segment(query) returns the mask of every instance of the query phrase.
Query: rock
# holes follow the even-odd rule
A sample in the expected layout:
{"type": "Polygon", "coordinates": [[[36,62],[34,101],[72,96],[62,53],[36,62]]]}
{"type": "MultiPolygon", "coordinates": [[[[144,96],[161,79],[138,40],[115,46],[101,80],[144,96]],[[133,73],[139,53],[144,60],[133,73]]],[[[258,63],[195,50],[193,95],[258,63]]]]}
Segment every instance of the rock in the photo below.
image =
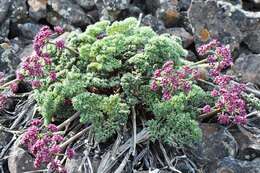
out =
{"type": "MultiPolygon", "coordinates": [[[[127,9],[130,3],[130,0],[103,0],[103,6],[109,11],[115,11],[127,9]]],[[[96,0],[97,3],[99,1],[100,3],[100,0],[96,0]]]]}
{"type": "Polygon", "coordinates": [[[75,156],[71,159],[67,159],[65,165],[65,169],[66,167],[67,172],[72,173],[79,173],[90,172],[88,164],[88,159],[86,156],[90,157],[89,158],[90,163],[91,161],[91,166],[93,170],[93,172],[97,172],[98,168],[100,164],[100,158],[93,157],[91,153],[90,155],[88,151],[90,149],[85,149],[81,148],[80,151],[76,152],[75,156]],[[86,169],[83,168],[85,167],[86,169]]]}
{"type": "Polygon", "coordinates": [[[91,23],[90,19],[89,19],[85,13],[79,5],[67,0],[49,0],[48,3],[52,8],[55,12],[56,12],[70,24],[77,26],[85,26],[91,23]]]}
{"type": "Polygon", "coordinates": [[[67,159],[66,162],[65,167],[67,171],[67,172],[72,173],[84,173],[84,170],[83,165],[81,166],[83,160],[84,154],[82,154],[76,153],[74,157],[71,159],[67,159]]]}
{"type": "Polygon", "coordinates": [[[184,48],[188,48],[194,41],[194,40],[193,36],[189,33],[183,28],[179,27],[174,27],[176,28],[170,28],[166,30],[166,33],[169,33],[176,36],[180,37],[182,39],[182,43],[184,48]]]}
{"type": "Polygon", "coordinates": [[[11,4],[11,0],[0,0],[0,24],[1,26],[6,18],[6,16],[8,12],[9,8],[11,4]]]}
{"type": "Polygon", "coordinates": [[[166,29],[165,28],[165,27],[162,21],[157,19],[157,18],[153,16],[150,14],[149,14],[145,16],[144,17],[142,20],[142,24],[146,25],[144,26],[148,26],[153,27],[151,28],[155,31],[161,32],[166,29]]]}
{"type": "Polygon", "coordinates": [[[253,6],[254,5],[259,6],[260,4],[260,0],[249,0],[250,4],[251,2],[253,6]]]}
{"type": "Polygon", "coordinates": [[[246,82],[250,82],[260,85],[260,54],[251,54],[247,55],[245,54],[241,54],[237,60],[236,58],[236,60],[233,67],[234,72],[238,75],[241,76],[242,80],[246,82]]]}
{"type": "Polygon", "coordinates": [[[32,40],[33,40],[34,36],[35,36],[42,26],[38,24],[32,23],[26,23],[22,24],[18,24],[18,28],[21,34],[20,36],[21,36],[27,39],[32,40]]]}
{"type": "Polygon", "coordinates": [[[194,62],[198,61],[198,59],[196,55],[194,54],[195,53],[189,50],[188,51],[188,55],[184,58],[187,59],[189,61],[193,61],[194,62]]]}
{"type": "Polygon", "coordinates": [[[0,136],[0,153],[1,153],[3,148],[9,143],[12,138],[12,135],[9,133],[8,133],[1,131],[0,136]]]}
{"type": "Polygon", "coordinates": [[[34,45],[30,44],[26,46],[19,52],[19,59],[23,60],[25,56],[26,57],[32,55],[34,51],[33,46],[34,45]]]}
{"type": "Polygon", "coordinates": [[[32,156],[25,150],[23,148],[19,147],[19,140],[18,140],[11,149],[10,156],[9,158],[8,156],[8,166],[10,173],[20,173],[30,171],[34,171],[44,169],[44,167],[36,169],[35,167],[34,169],[34,160],[32,156]]]}
{"type": "Polygon", "coordinates": [[[8,35],[10,31],[9,30],[10,23],[10,19],[7,19],[4,21],[3,22],[0,26],[0,36],[4,38],[6,38],[8,35]]]}
{"type": "Polygon", "coordinates": [[[219,162],[216,170],[215,173],[260,173],[260,160],[259,158],[252,161],[244,161],[235,159],[232,157],[226,157],[221,161],[219,162]]]}
{"type": "Polygon", "coordinates": [[[93,9],[95,5],[95,1],[93,0],[76,0],[76,4],[77,3],[83,8],[87,10],[89,10],[93,9]]]}
{"type": "Polygon", "coordinates": [[[235,156],[237,152],[238,147],[236,142],[233,136],[223,127],[217,124],[201,124],[201,128],[203,133],[203,139],[201,143],[199,145],[196,150],[196,152],[202,160],[201,159],[201,164],[205,166],[204,172],[212,172],[216,170],[217,165],[218,161],[222,160],[225,157],[231,156],[235,156]]]}
{"type": "MultiPolygon", "coordinates": [[[[237,156],[236,157],[236,158],[244,160],[252,160],[256,158],[256,157],[260,157],[260,140],[257,136],[259,133],[260,135],[260,129],[255,126],[239,126],[239,128],[232,129],[232,131],[230,131],[236,140],[239,146],[239,151],[237,156]]],[[[249,121],[251,121],[250,118],[249,121]]],[[[252,123],[250,122],[249,122],[250,124],[252,123]]],[[[258,122],[260,119],[260,117],[259,119],[258,122]]]]}
{"type": "Polygon", "coordinates": [[[13,0],[10,9],[11,13],[10,18],[12,22],[13,23],[15,24],[28,20],[29,15],[28,14],[26,1],[22,0],[23,1],[19,0],[13,0]]]}
{"type": "Polygon", "coordinates": [[[28,0],[27,2],[30,7],[29,9],[29,13],[30,17],[36,20],[36,21],[40,21],[38,20],[45,18],[47,14],[47,6],[48,0],[28,0]]]}
{"type": "Polygon", "coordinates": [[[104,19],[112,21],[119,19],[120,15],[120,13],[124,10],[128,9],[128,8],[130,5],[130,0],[95,0],[95,3],[98,9],[99,13],[100,19],[104,19]]]}
{"type": "Polygon", "coordinates": [[[65,19],[57,13],[53,11],[51,11],[47,13],[47,17],[46,20],[51,24],[55,26],[62,26],[65,30],[70,31],[75,30],[75,28],[69,21],[65,19]]]}
{"type": "Polygon", "coordinates": [[[130,17],[134,17],[138,18],[141,13],[143,13],[141,9],[139,7],[132,5],[130,5],[126,11],[125,9],[126,13],[127,14],[123,15],[124,18],[128,17],[132,16],[130,17]]]}
{"type": "Polygon", "coordinates": [[[260,53],[260,33],[257,29],[256,31],[252,31],[246,38],[245,36],[244,42],[252,52],[256,53],[260,53]]]}
{"type": "Polygon", "coordinates": [[[181,11],[187,11],[189,8],[191,4],[191,1],[193,0],[183,0],[179,1],[178,7],[179,7],[181,11]]]}
{"type": "Polygon", "coordinates": [[[11,41],[13,42],[8,41],[0,44],[0,67],[1,71],[5,72],[6,73],[10,73],[14,72],[21,61],[19,58],[18,53],[22,48],[22,46],[20,40],[16,39],[15,39],[11,41]]]}
{"type": "Polygon", "coordinates": [[[153,0],[152,4],[151,1],[152,0],[145,0],[145,3],[148,13],[152,13],[150,14],[155,15],[156,11],[160,6],[160,0],[153,0]]]}
{"type": "MultiPolygon", "coordinates": [[[[225,44],[230,44],[232,50],[239,47],[240,44],[244,39],[252,34],[252,31],[258,31],[260,28],[260,13],[254,12],[249,12],[244,10],[238,5],[233,5],[228,2],[213,0],[209,1],[197,0],[198,1],[193,1],[188,13],[190,21],[192,25],[195,35],[195,41],[197,46],[204,42],[206,42],[212,38],[216,38],[225,44]]],[[[249,43],[248,46],[252,47],[249,43]]]]}
{"type": "Polygon", "coordinates": [[[180,18],[180,15],[178,7],[178,1],[176,0],[172,0],[170,1],[166,0],[162,0],[160,6],[156,11],[156,17],[164,22],[165,26],[168,27],[172,27],[177,23],[180,18]]]}

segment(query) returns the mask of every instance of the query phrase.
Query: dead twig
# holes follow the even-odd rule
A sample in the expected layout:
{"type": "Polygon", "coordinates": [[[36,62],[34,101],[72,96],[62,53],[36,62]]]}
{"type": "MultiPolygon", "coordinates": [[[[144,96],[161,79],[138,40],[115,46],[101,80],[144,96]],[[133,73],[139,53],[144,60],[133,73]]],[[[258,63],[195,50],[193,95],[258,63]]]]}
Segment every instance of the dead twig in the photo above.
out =
{"type": "Polygon", "coordinates": [[[211,118],[212,117],[221,111],[221,109],[218,109],[214,110],[208,113],[202,114],[198,116],[198,119],[201,121],[207,118],[211,118]]]}
{"type": "Polygon", "coordinates": [[[114,173],[119,173],[123,172],[123,168],[124,169],[126,165],[128,160],[129,160],[130,154],[132,151],[131,152],[132,149],[129,150],[129,151],[125,156],[123,160],[119,166],[114,173]]]}
{"type": "Polygon", "coordinates": [[[25,173],[41,173],[48,172],[48,169],[44,169],[42,170],[38,170],[32,171],[22,172],[25,173]]]}
{"type": "Polygon", "coordinates": [[[79,117],[80,113],[81,112],[76,112],[75,114],[62,123],[58,126],[59,131],[60,130],[66,126],[67,125],[74,120],[79,117]]]}
{"type": "Polygon", "coordinates": [[[66,146],[73,142],[80,137],[92,127],[90,126],[87,127],[76,134],[70,138],[62,144],[59,146],[64,149],[65,149],[66,146]]]}
{"type": "Polygon", "coordinates": [[[172,164],[167,154],[165,149],[161,143],[160,141],[159,144],[159,145],[162,152],[164,156],[164,158],[170,170],[178,173],[182,173],[182,172],[176,169],[172,164]]]}
{"type": "MultiPolygon", "coordinates": [[[[112,153],[109,151],[103,155],[103,157],[98,168],[97,173],[110,173],[111,171],[111,170],[117,162],[120,157],[128,150],[133,146],[132,144],[133,138],[133,137],[129,139],[126,142],[118,148],[118,153],[113,160],[111,157],[112,153]]],[[[136,144],[141,143],[148,140],[149,138],[149,134],[147,129],[144,129],[136,135],[136,144]]],[[[132,152],[131,149],[130,151],[132,152]]]]}
{"type": "Polygon", "coordinates": [[[136,112],[134,106],[131,107],[132,111],[132,115],[133,129],[133,148],[132,155],[135,156],[136,150],[136,130],[137,132],[136,127],[136,112]]]}

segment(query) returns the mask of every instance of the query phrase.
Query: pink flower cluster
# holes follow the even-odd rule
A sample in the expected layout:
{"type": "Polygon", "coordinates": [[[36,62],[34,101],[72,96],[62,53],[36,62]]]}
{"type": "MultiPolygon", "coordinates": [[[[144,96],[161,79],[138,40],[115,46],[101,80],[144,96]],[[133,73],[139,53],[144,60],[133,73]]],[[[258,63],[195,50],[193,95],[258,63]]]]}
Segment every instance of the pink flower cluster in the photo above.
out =
{"type": "Polygon", "coordinates": [[[220,44],[221,43],[217,40],[215,39],[213,40],[207,44],[205,44],[201,46],[197,49],[197,51],[201,56],[207,54],[209,50],[210,50],[220,44]]]}
{"type": "MultiPolygon", "coordinates": [[[[63,136],[54,133],[58,131],[58,130],[57,126],[53,124],[49,124],[47,128],[48,129],[41,129],[42,121],[38,119],[34,119],[31,123],[31,125],[27,130],[22,137],[22,141],[21,139],[22,144],[26,145],[30,153],[32,153],[34,157],[35,155],[34,167],[39,168],[42,164],[46,164],[48,168],[52,170],[54,172],[62,173],[66,173],[66,171],[63,167],[60,161],[55,157],[62,154],[62,148],[60,147],[60,143],[64,141],[64,140],[63,136]]],[[[70,160],[72,158],[74,154],[74,150],[72,149],[67,149],[67,156],[70,160]]]]}
{"type": "MultiPolygon", "coordinates": [[[[56,80],[56,73],[53,71],[47,72],[46,69],[51,69],[50,66],[52,64],[52,60],[49,54],[43,51],[44,46],[48,43],[51,36],[56,33],[61,34],[65,31],[59,26],[54,27],[54,32],[47,26],[45,26],[40,29],[39,33],[35,36],[33,43],[34,51],[35,51],[35,55],[33,55],[26,57],[22,64],[22,70],[25,74],[23,74],[19,72],[17,72],[17,78],[18,80],[22,80],[24,79],[24,75],[27,75],[33,79],[31,82],[33,88],[37,88],[41,87],[41,83],[39,79],[46,76],[47,75],[49,75],[51,81],[56,80]],[[48,68],[45,67],[48,66],[48,68]]],[[[64,42],[63,40],[60,40],[56,42],[56,46],[59,51],[65,47],[64,42]]]]}
{"type": "Polygon", "coordinates": [[[3,94],[0,94],[0,110],[3,110],[5,107],[7,101],[7,97],[3,94]]]}
{"type": "Polygon", "coordinates": [[[214,77],[219,76],[221,71],[228,67],[232,65],[233,63],[231,52],[228,46],[224,46],[220,44],[221,43],[216,40],[214,40],[209,43],[204,45],[203,45],[197,49],[199,55],[204,55],[208,54],[207,60],[209,64],[212,68],[210,71],[210,75],[214,77]]]}
{"type": "Polygon", "coordinates": [[[183,66],[182,68],[178,70],[174,69],[174,62],[172,61],[167,61],[162,67],[161,69],[157,69],[154,73],[153,75],[153,79],[150,87],[152,91],[156,91],[160,88],[161,88],[164,100],[168,100],[172,98],[173,93],[179,90],[181,90],[187,93],[191,90],[191,79],[195,77],[196,78],[198,74],[198,71],[187,66],[183,66]]]}
{"type": "Polygon", "coordinates": [[[9,86],[11,91],[14,93],[18,92],[19,86],[17,82],[12,82],[9,86]]]}
{"type": "MultiPolygon", "coordinates": [[[[222,111],[218,115],[218,119],[219,123],[224,124],[228,124],[232,122],[236,124],[247,124],[246,113],[246,104],[241,95],[245,88],[244,84],[231,84],[232,77],[228,75],[221,74],[221,71],[228,67],[232,65],[232,57],[229,48],[221,45],[218,41],[214,40],[209,43],[198,48],[199,55],[203,55],[208,54],[208,58],[207,59],[210,66],[211,67],[210,74],[213,79],[213,81],[219,88],[211,91],[211,96],[219,98],[215,104],[215,108],[222,111]]],[[[208,104],[202,109],[204,113],[211,112],[211,108],[208,104]]]]}

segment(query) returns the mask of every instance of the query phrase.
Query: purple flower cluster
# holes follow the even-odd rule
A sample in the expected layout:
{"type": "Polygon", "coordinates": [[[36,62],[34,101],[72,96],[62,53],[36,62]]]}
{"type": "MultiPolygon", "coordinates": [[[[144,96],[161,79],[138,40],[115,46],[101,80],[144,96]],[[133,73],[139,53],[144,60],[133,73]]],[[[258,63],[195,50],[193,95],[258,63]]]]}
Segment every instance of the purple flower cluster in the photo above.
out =
{"type": "Polygon", "coordinates": [[[217,90],[217,95],[218,99],[215,105],[216,108],[223,111],[219,114],[218,119],[221,124],[227,124],[230,122],[232,122],[236,124],[245,124],[247,123],[246,118],[246,104],[244,100],[242,98],[241,94],[245,89],[244,85],[240,84],[230,84],[230,82],[225,85],[221,84],[220,85],[218,92],[217,90]]]}
{"type": "Polygon", "coordinates": [[[50,71],[49,77],[51,81],[55,81],[57,79],[57,75],[55,71],[50,71]]]}
{"type": "Polygon", "coordinates": [[[42,77],[44,74],[44,65],[41,61],[41,58],[40,57],[36,55],[34,55],[30,56],[26,57],[26,58],[22,63],[22,67],[26,74],[32,77],[42,77]]]}
{"type": "Polygon", "coordinates": [[[213,40],[207,44],[205,44],[201,46],[197,49],[197,52],[200,53],[198,54],[202,56],[208,53],[208,51],[209,51],[213,48],[219,45],[221,43],[217,40],[215,39],[213,40]]]}
{"type": "Polygon", "coordinates": [[[65,44],[64,40],[59,40],[57,41],[56,42],[56,47],[61,50],[65,48],[65,44]]]}
{"type": "Polygon", "coordinates": [[[45,27],[42,27],[35,37],[33,43],[33,47],[37,56],[42,56],[43,54],[42,49],[46,43],[49,39],[49,38],[53,33],[51,29],[47,26],[43,26],[45,27]]]}
{"type": "Polygon", "coordinates": [[[23,74],[19,71],[16,71],[16,79],[20,81],[23,81],[25,78],[23,74]]]}
{"type": "Polygon", "coordinates": [[[60,34],[64,33],[64,29],[60,26],[55,26],[54,29],[55,32],[60,35],[60,34]]]}
{"type": "Polygon", "coordinates": [[[167,61],[162,67],[161,69],[158,69],[154,72],[153,77],[150,87],[152,91],[156,91],[160,88],[161,88],[164,100],[168,100],[171,99],[173,93],[179,90],[181,90],[187,93],[191,90],[191,79],[192,79],[198,75],[198,71],[187,66],[183,66],[181,69],[177,70],[173,68],[174,62],[172,61],[167,61]]]}
{"type": "Polygon", "coordinates": [[[18,91],[19,87],[17,82],[12,82],[9,86],[12,92],[15,93],[18,91]]]}
{"type": "Polygon", "coordinates": [[[0,110],[4,109],[7,101],[7,97],[3,94],[0,94],[0,110]]]}
{"type": "MultiPolygon", "coordinates": [[[[31,125],[27,130],[22,137],[22,138],[21,142],[28,147],[29,152],[33,154],[34,157],[35,155],[34,167],[39,168],[42,164],[46,164],[48,168],[52,170],[54,172],[62,173],[66,173],[66,171],[63,167],[60,161],[56,159],[56,156],[61,155],[62,149],[59,144],[64,141],[64,140],[63,136],[54,133],[58,131],[58,130],[57,126],[53,124],[49,124],[47,128],[48,129],[41,129],[40,126],[42,125],[42,121],[39,119],[34,119],[31,123],[31,125]]],[[[69,159],[73,158],[74,153],[74,149],[68,149],[66,154],[69,159]]]]}
{"type": "Polygon", "coordinates": [[[207,60],[209,64],[212,68],[210,71],[210,75],[214,77],[219,76],[221,71],[226,68],[232,65],[233,63],[231,52],[228,46],[224,46],[220,44],[221,43],[216,40],[214,40],[209,43],[204,45],[203,45],[197,49],[197,51],[199,54],[200,55],[204,55],[208,54],[207,60]]]}
{"type": "MultiPolygon", "coordinates": [[[[218,41],[214,40],[206,45],[202,45],[198,50],[199,54],[202,55],[208,54],[207,60],[211,68],[210,72],[210,76],[213,78],[213,82],[219,87],[211,91],[211,95],[218,98],[215,104],[215,108],[222,111],[218,115],[218,119],[219,123],[224,124],[228,124],[232,122],[236,124],[247,124],[246,115],[246,104],[241,95],[245,88],[244,84],[231,84],[232,77],[228,75],[221,74],[221,71],[228,67],[232,65],[232,58],[231,53],[228,47],[221,45],[218,41]]],[[[211,112],[211,109],[209,105],[207,105],[201,110],[205,113],[211,112]]]]}
{"type": "MultiPolygon", "coordinates": [[[[35,37],[33,43],[35,54],[30,56],[26,57],[22,64],[22,72],[24,73],[17,73],[17,79],[19,80],[23,80],[25,75],[31,78],[32,78],[31,83],[33,88],[39,88],[43,85],[42,84],[40,80],[41,79],[49,76],[51,80],[52,81],[56,80],[56,73],[53,71],[49,71],[50,68],[51,70],[52,60],[51,55],[43,51],[46,44],[48,44],[50,38],[53,34],[58,33],[56,34],[61,34],[65,31],[59,26],[54,27],[54,32],[47,26],[43,26],[40,30],[35,37]],[[48,68],[45,67],[47,66],[48,68]]],[[[64,42],[63,40],[58,40],[56,43],[56,48],[60,50],[64,48],[65,47],[64,42]]]]}

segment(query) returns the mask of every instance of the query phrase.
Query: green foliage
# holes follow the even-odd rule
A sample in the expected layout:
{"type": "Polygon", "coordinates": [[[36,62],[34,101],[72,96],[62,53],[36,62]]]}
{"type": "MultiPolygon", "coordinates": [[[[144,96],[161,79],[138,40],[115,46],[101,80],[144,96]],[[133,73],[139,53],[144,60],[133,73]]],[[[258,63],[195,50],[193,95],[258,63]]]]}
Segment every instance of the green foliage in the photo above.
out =
{"type": "Polygon", "coordinates": [[[161,139],[166,142],[170,143],[174,141],[182,143],[190,142],[200,137],[200,131],[194,119],[198,112],[197,109],[205,99],[206,95],[199,87],[194,86],[192,92],[187,95],[183,93],[179,93],[168,102],[162,101],[159,94],[151,91],[149,86],[151,81],[152,74],[155,70],[163,65],[165,61],[170,60],[174,61],[177,66],[180,65],[180,58],[186,55],[187,51],[182,48],[180,40],[176,37],[172,37],[168,35],[157,35],[150,27],[139,26],[136,18],[128,18],[127,20],[111,23],[107,21],[101,21],[89,26],[83,33],[73,32],[69,35],[66,41],[66,45],[80,54],[78,55],[68,50],[58,51],[51,46],[47,49],[52,54],[54,66],[50,68],[58,72],[58,78],[56,82],[45,81],[44,86],[40,89],[35,91],[36,98],[42,114],[47,124],[54,118],[68,117],[76,111],[81,111],[80,122],[92,124],[93,130],[98,141],[104,141],[118,132],[122,126],[126,124],[130,114],[129,108],[133,106],[140,110],[135,111],[155,118],[147,123],[153,139],[161,139]],[[65,100],[72,100],[72,105],[66,105],[65,100]]]}
{"type": "Polygon", "coordinates": [[[153,140],[160,139],[165,142],[169,144],[175,142],[179,144],[188,144],[192,142],[201,138],[201,131],[195,119],[199,112],[198,109],[201,105],[205,104],[205,99],[209,97],[209,94],[203,91],[199,86],[193,85],[191,90],[189,94],[185,94],[181,92],[172,97],[169,101],[163,102],[160,101],[156,102],[152,102],[152,110],[154,114],[155,118],[152,120],[148,121],[148,125],[151,136],[153,140]]]}
{"type": "Polygon", "coordinates": [[[101,141],[106,139],[112,135],[117,131],[119,130],[120,126],[124,125],[126,123],[129,112],[129,108],[127,104],[123,103],[119,95],[111,95],[108,97],[95,94],[87,92],[85,92],[73,98],[73,105],[76,110],[81,112],[81,117],[80,121],[84,123],[87,122],[92,124],[96,135],[97,139],[101,141]]]}
{"type": "Polygon", "coordinates": [[[254,96],[254,94],[243,94],[244,99],[246,100],[249,105],[258,110],[260,110],[260,99],[254,96]]]}
{"type": "Polygon", "coordinates": [[[52,118],[54,115],[58,116],[62,116],[66,117],[71,115],[72,113],[72,108],[68,106],[65,105],[65,101],[66,99],[70,99],[80,93],[84,92],[85,84],[81,74],[77,73],[76,73],[71,72],[67,73],[66,78],[61,81],[62,82],[57,82],[52,84],[46,89],[44,88],[40,90],[36,90],[35,93],[35,97],[40,107],[40,110],[44,118],[46,124],[50,123],[52,118]]]}

